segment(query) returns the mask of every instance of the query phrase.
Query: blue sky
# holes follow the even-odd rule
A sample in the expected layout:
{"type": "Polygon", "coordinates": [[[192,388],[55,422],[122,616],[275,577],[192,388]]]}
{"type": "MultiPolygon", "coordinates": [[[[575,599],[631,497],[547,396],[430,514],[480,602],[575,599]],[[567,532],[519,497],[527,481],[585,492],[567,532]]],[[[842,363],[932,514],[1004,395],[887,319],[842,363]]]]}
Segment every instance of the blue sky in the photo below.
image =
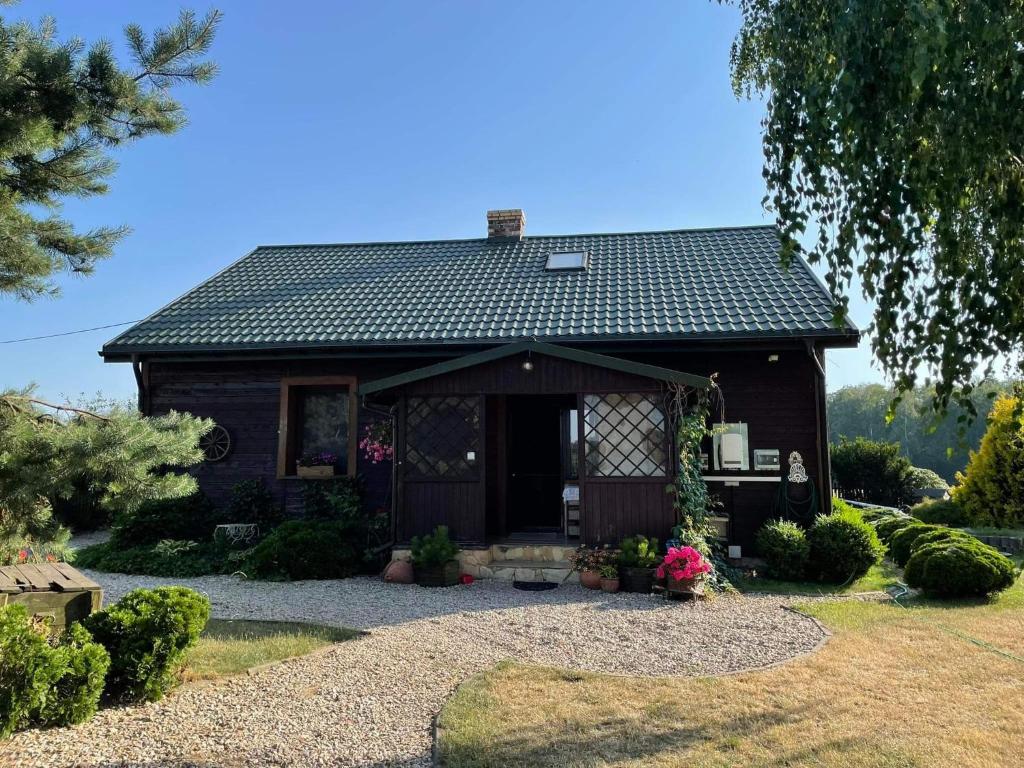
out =
{"type": "MultiPolygon", "coordinates": [[[[210,86],[180,90],[191,124],[175,136],[150,138],[116,151],[120,167],[106,197],[67,203],[64,213],[81,227],[127,223],[134,231],[92,277],[62,279],[63,297],[26,304],[0,299],[0,341],[142,318],[259,244],[482,237],[487,208],[520,207],[527,212],[529,233],[624,231],[768,223],[761,206],[760,103],[736,101],[729,86],[728,52],[739,21],[735,10],[712,2],[452,2],[295,0],[287,4],[241,0],[217,4],[226,15],[212,54],[222,70],[210,86]]],[[[96,352],[117,328],[50,340],[0,345],[0,389],[35,382],[47,397],[94,395],[131,397],[135,386],[129,365],[102,364],[96,352]]],[[[2,11],[5,18],[56,16],[61,37],[108,38],[123,51],[121,27],[133,21],[150,30],[173,20],[182,6],[179,2],[32,0],[2,11]]],[[[863,348],[829,353],[829,387],[882,379],[863,348]]],[[[858,299],[851,315],[863,328],[870,310],[858,299]]]]}

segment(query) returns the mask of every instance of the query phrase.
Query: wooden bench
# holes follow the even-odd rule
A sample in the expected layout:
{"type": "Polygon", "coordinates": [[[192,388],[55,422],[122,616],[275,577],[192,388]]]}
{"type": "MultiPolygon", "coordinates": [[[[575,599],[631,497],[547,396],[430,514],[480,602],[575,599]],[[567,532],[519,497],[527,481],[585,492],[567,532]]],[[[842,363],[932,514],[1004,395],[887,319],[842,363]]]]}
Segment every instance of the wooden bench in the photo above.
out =
{"type": "Polygon", "coordinates": [[[54,630],[64,629],[69,623],[84,618],[101,607],[102,591],[100,585],[88,578],[66,563],[48,563],[44,564],[25,564],[0,567],[0,607],[15,603],[24,605],[31,614],[52,618],[54,630]]]}

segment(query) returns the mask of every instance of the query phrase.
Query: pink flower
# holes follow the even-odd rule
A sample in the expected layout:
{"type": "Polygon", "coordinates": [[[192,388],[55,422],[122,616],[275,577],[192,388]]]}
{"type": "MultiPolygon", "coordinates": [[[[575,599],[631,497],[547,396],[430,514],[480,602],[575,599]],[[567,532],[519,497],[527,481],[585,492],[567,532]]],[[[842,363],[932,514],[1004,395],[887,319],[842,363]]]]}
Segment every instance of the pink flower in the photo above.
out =
{"type": "Polygon", "coordinates": [[[28,550],[23,549],[18,552],[18,557],[19,561],[24,562],[28,560],[29,554],[28,550]]]}
{"type": "Polygon", "coordinates": [[[657,577],[662,578],[669,576],[676,580],[687,580],[695,578],[712,570],[710,563],[696,550],[688,545],[680,548],[673,547],[669,549],[662,562],[657,568],[657,577]]]}

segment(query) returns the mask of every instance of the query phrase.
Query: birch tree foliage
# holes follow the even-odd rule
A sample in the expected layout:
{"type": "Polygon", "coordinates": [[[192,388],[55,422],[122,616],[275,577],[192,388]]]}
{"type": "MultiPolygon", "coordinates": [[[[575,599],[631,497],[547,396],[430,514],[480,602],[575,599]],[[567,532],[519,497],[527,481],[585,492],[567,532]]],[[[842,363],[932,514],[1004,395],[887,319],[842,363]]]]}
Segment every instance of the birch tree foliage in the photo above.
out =
{"type": "Polygon", "coordinates": [[[733,86],[739,96],[761,95],[767,100],[763,140],[766,205],[775,215],[782,234],[784,261],[803,253],[811,263],[824,265],[838,320],[845,315],[855,281],[875,308],[869,330],[874,355],[901,392],[919,383],[934,386],[933,409],[943,415],[952,401],[966,409],[963,420],[975,417],[970,395],[979,369],[990,374],[997,359],[1009,360],[1019,376],[1024,320],[1024,1],[1015,0],[731,0],[741,10],[743,23],[731,50],[733,86]]]}

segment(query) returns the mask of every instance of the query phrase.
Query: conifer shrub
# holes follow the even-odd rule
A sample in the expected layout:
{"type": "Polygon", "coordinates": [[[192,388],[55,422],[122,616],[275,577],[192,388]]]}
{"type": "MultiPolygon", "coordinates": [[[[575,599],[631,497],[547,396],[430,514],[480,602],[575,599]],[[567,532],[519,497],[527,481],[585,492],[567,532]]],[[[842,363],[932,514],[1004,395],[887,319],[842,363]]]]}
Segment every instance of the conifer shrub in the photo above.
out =
{"type": "Polygon", "coordinates": [[[841,512],[819,517],[806,535],[809,546],[808,574],[818,580],[830,583],[844,583],[861,577],[874,565],[881,561],[885,548],[880,542],[875,530],[871,525],[850,515],[841,512]]]}
{"type": "Polygon", "coordinates": [[[1024,402],[1019,386],[1012,395],[1002,395],[996,400],[988,417],[988,425],[977,452],[971,453],[965,472],[957,474],[958,485],[952,491],[953,499],[963,508],[970,525],[1009,528],[1024,528],[1024,402]]]}
{"type": "Polygon", "coordinates": [[[766,562],[766,573],[769,577],[784,580],[798,581],[805,578],[810,552],[810,547],[804,530],[794,522],[783,520],[774,520],[765,524],[758,533],[756,539],[758,551],[766,562]]]}
{"type": "Polygon", "coordinates": [[[924,523],[944,525],[955,527],[961,527],[969,525],[969,520],[966,513],[961,504],[951,499],[924,501],[914,506],[910,511],[911,515],[924,523]]]}
{"type": "Polygon", "coordinates": [[[366,535],[352,521],[334,520],[293,520],[281,524],[253,548],[243,567],[248,574],[259,578],[291,580],[344,578],[356,574],[361,564],[366,535]]]}
{"type": "Polygon", "coordinates": [[[128,593],[114,605],[87,617],[83,622],[96,641],[105,647],[110,656],[111,662],[103,695],[110,701],[155,701],[160,699],[180,681],[179,673],[187,652],[197,641],[210,616],[210,602],[206,597],[193,590],[181,587],[162,587],[154,589],[137,589],[128,593]]]}
{"type": "Polygon", "coordinates": [[[8,737],[13,731],[31,725],[72,725],[90,719],[97,709],[110,657],[102,646],[94,642],[89,632],[79,624],[73,624],[67,631],[51,638],[47,623],[33,619],[22,605],[14,604],[0,608],[0,739],[8,737]]]}
{"type": "Polygon", "coordinates": [[[920,523],[915,518],[905,515],[895,515],[892,517],[884,518],[876,522],[874,526],[878,536],[881,541],[888,544],[894,534],[903,528],[920,523]]]}
{"type": "Polygon", "coordinates": [[[921,536],[928,533],[945,530],[944,527],[916,522],[896,531],[890,538],[887,545],[889,555],[896,564],[901,567],[905,566],[910,557],[916,541],[921,536]]]}
{"type": "Polygon", "coordinates": [[[946,540],[936,541],[916,548],[910,557],[905,570],[905,579],[910,586],[921,589],[930,596],[946,598],[965,597],[979,597],[1007,589],[1015,582],[1017,575],[1013,562],[993,548],[973,538],[952,537],[946,540]]]}

